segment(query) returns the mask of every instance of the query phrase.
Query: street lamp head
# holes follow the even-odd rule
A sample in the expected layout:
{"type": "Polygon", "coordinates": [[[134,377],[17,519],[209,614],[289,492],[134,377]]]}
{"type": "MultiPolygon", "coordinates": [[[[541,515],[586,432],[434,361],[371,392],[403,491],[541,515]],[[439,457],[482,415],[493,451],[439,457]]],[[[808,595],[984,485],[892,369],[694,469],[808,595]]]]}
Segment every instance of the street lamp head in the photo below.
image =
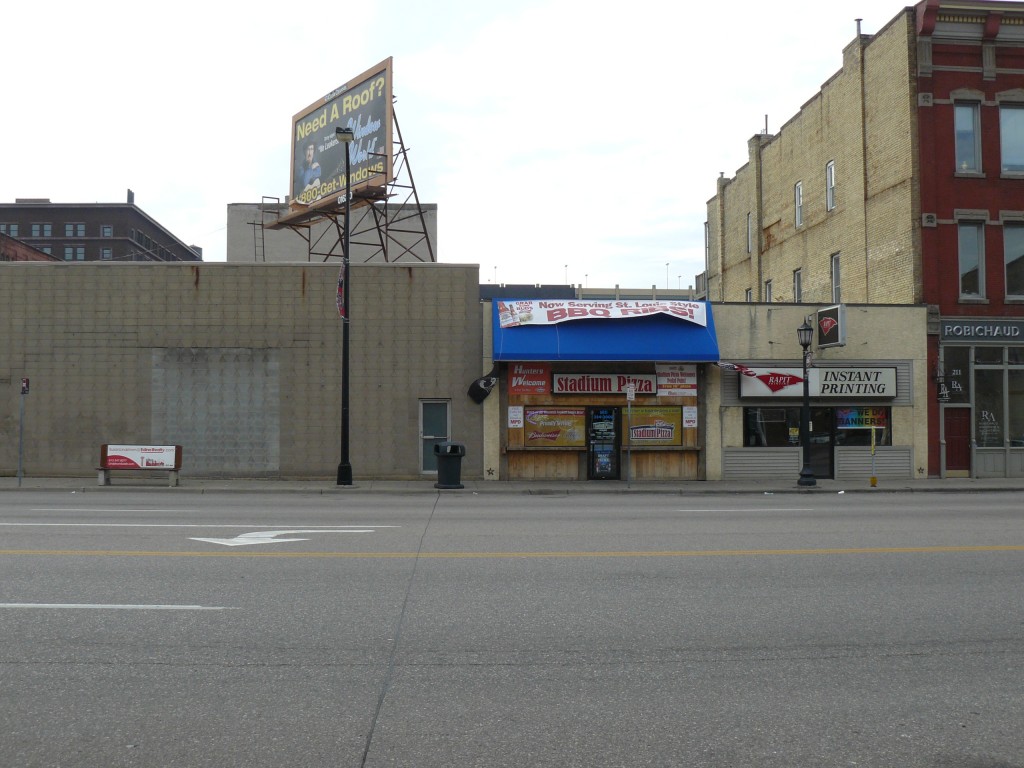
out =
{"type": "Polygon", "coordinates": [[[339,142],[346,143],[354,142],[354,131],[350,128],[337,127],[335,130],[336,137],[339,142]]]}
{"type": "Polygon", "coordinates": [[[805,351],[811,345],[813,336],[813,327],[805,320],[803,324],[797,328],[798,342],[805,351]]]}

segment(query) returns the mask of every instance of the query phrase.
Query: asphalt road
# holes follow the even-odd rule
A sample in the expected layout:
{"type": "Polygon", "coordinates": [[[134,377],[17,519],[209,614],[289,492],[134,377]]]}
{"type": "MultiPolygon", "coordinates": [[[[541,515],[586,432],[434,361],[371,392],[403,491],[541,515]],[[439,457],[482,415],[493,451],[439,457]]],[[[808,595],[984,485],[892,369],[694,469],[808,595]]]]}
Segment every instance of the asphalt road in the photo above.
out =
{"type": "Polygon", "coordinates": [[[578,496],[203,494],[147,489],[137,493],[6,492],[0,495],[0,766],[246,766],[516,766],[846,766],[1008,768],[1024,765],[1024,507],[1016,494],[715,495],[692,499],[659,495],[578,496]]]}

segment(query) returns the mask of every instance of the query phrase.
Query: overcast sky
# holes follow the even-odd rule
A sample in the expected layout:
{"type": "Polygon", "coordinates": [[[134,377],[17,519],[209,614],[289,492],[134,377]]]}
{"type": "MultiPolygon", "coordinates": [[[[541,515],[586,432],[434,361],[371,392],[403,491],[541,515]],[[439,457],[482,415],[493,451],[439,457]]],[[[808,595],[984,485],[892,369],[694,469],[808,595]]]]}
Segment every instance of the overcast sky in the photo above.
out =
{"type": "Polygon", "coordinates": [[[904,7],[892,0],[789,0],[691,4],[673,0],[626,3],[597,0],[391,0],[384,2],[288,4],[226,0],[158,2],[12,2],[5,7],[0,58],[5,74],[0,132],[0,201],[39,196],[58,202],[123,202],[130,187],[138,206],[187,243],[200,245],[208,262],[225,259],[227,204],[288,194],[292,115],[387,57],[393,57],[395,108],[421,201],[438,204],[438,261],[480,264],[480,282],[687,287],[703,269],[703,221],[720,171],[731,177],[746,161],[746,141],[767,126],[773,133],[842,66],[842,49],[855,38],[857,16],[865,33],[875,33],[904,7]]]}

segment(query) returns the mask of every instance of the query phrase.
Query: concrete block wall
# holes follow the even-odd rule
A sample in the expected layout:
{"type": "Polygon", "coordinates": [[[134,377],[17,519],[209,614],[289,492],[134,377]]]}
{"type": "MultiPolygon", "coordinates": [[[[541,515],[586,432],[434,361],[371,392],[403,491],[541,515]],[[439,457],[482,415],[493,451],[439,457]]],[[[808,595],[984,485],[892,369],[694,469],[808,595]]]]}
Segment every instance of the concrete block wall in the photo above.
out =
{"type": "MultiPolygon", "coordinates": [[[[24,465],[26,475],[91,475],[102,443],[166,443],[184,436],[203,447],[185,445],[185,477],[235,475],[334,478],[340,454],[341,326],[336,307],[338,265],[130,264],[0,264],[0,475],[14,475],[18,461],[20,379],[29,376],[32,390],[25,400],[24,465]],[[249,452],[246,442],[277,439],[279,445],[249,452]],[[253,456],[251,472],[238,454],[253,456]]],[[[426,396],[450,400],[454,437],[467,443],[464,476],[480,476],[481,410],[464,393],[479,372],[481,351],[477,265],[411,265],[357,265],[352,268],[351,455],[355,477],[419,477],[418,401],[426,396]]]]}
{"type": "Polygon", "coordinates": [[[451,439],[467,445],[467,454],[462,464],[464,477],[481,477],[483,462],[482,449],[483,409],[468,398],[467,391],[472,381],[480,376],[483,336],[480,314],[478,274],[477,266],[449,265],[394,264],[385,266],[353,265],[353,270],[352,337],[369,339],[369,346],[357,349],[360,367],[353,369],[353,386],[363,398],[352,420],[358,419],[370,439],[360,449],[366,463],[381,477],[394,473],[389,466],[416,467],[420,458],[418,441],[390,439],[411,427],[418,430],[419,402],[425,399],[451,400],[451,439]]]}

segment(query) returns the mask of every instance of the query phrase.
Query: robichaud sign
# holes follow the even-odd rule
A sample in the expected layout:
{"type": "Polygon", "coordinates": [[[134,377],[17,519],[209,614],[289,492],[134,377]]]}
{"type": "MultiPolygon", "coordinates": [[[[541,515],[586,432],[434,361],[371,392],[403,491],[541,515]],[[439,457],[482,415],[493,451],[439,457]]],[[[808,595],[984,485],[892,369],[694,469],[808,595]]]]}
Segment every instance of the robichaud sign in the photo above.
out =
{"type": "Polygon", "coordinates": [[[965,318],[943,318],[940,323],[940,340],[945,341],[955,341],[993,344],[1020,343],[1024,338],[1024,319],[1002,318],[995,319],[965,318]]]}

